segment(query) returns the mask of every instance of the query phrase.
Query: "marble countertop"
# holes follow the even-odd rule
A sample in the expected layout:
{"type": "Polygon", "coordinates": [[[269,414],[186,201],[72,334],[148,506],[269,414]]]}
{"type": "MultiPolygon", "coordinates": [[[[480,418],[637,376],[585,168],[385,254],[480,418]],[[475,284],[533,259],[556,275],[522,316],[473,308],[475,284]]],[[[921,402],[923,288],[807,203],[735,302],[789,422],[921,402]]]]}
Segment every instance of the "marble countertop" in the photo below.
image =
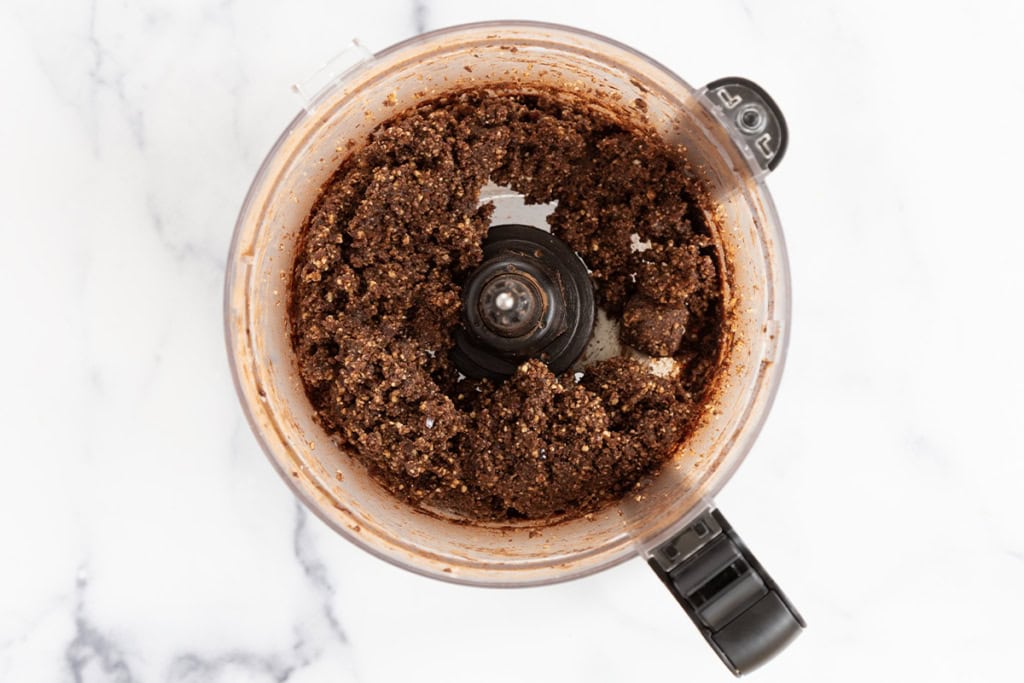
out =
{"type": "Polygon", "coordinates": [[[754,675],[759,681],[993,680],[1017,677],[1024,592],[1024,365],[1020,351],[1024,226],[1019,214],[1024,106],[1024,6],[1019,3],[840,3],[566,3],[377,2],[38,2],[11,0],[0,5],[2,237],[0,305],[4,313],[3,472],[0,483],[0,681],[551,681],[730,680],[730,676],[641,560],[568,584],[517,591],[471,589],[424,579],[381,562],[343,541],[297,504],[260,452],[235,398],[222,340],[221,291],[227,248],[237,210],[262,157],[300,105],[289,91],[354,36],[376,50],[427,28],[508,15],[577,25],[637,46],[696,84],[735,73],[766,86],[787,114],[792,137],[787,157],[769,181],[789,242],[794,288],[794,333],[783,387],[758,445],[717,501],[810,623],[792,648],[754,675]]]}

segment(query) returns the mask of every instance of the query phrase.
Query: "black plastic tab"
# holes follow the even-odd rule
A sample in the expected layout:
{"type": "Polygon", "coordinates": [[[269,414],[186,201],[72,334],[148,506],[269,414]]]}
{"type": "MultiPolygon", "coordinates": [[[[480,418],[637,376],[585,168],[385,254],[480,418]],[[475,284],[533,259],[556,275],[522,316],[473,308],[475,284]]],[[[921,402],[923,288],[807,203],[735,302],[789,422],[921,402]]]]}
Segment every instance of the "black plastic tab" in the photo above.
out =
{"type": "Polygon", "coordinates": [[[782,111],[764,89],[751,81],[738,77],[725,77],[706,85],[705,95],[710,101],[715,114],[730,126],[751,151],[757,163],[762,169],[774,170],[784,156],[788,142],[788,129],[782,111]]]}
{"type": "Polygon", "coordinates": [[[770,659],[792,641],[806,625],[803,619],[718,510],[707,510],[688,526],[650,553],[650,564],[730,670],[738,676],[753,670],[770,659]]]}

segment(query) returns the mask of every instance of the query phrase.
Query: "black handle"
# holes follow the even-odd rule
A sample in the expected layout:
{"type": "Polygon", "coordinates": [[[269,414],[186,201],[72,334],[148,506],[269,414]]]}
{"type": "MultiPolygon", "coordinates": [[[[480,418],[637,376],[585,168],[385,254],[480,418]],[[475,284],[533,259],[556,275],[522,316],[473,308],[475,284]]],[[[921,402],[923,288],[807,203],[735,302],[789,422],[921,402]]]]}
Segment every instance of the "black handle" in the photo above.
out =
{"type": "Polygon", "coordinates": [[[712,509],[704,512],[692,523],[650,553],[649,563],[690,617],[725,664],[737,676],[750,672],[770,659],[788,645],[807,624],[735,532],[719,511],[712,509]]]}
{"type": "Polygon", "coordinates": [[[763,169],[770,171],[775,169],[784,155],[788,142],[788,129],[782,111],[764,89],[751,81],[738,77],[727,77],[714,81],[706,86],[704,94],[710,102],[713,111],[720,120],[724,121],[750,150],[757,164],[763,169]]]}

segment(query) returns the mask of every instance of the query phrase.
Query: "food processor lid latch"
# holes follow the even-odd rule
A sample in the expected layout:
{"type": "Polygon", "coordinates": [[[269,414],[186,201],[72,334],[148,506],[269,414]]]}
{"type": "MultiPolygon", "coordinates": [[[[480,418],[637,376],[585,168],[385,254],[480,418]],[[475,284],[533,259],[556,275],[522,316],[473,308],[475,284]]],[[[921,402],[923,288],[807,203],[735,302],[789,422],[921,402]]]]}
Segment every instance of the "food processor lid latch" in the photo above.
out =
{"type": "Polygon", "coordinates": [[[770,95],[761,87],[752,81],[738,77],[726,77],[711,82],[701,91],[705,104],[720,122],[724,124],[736,142],[744,152],[764,174],[774,170],[784,156],[788,143],[788,128],[781,110],[770,95]]]}

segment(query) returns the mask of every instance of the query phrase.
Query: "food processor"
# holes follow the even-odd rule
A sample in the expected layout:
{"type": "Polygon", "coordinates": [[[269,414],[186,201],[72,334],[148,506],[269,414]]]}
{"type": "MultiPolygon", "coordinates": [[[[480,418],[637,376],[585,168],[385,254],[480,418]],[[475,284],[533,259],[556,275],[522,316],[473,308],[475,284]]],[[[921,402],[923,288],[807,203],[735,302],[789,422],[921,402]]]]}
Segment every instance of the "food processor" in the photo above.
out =
{"type": "MultiPolygon", "coordinates": [[[[532,22],[490,22],[453,27],[417,36],[375,54],[356,43],[299,87],[304,107],[275,143],[252,183],[237,221],[227,266],[225,304],[227,346],[237,392],[251,426],[270,461],[297,496],[334,531],[382,559],[422,575],[473,586],[516,587],[547,584],[583,577],[639,555],[645,559],[733,674],[747,673],[772,657],[800,633],[805,622],[714,505],[713,499],[749,452],[770,407],[780,379],[790,323],[789,278],[782,232],[765,180],[785,153],[787,130],[779,108],[758,85],[740,78],[725,78],[696,89],[646,55],[606,38],[574,28],[532,22]],[[719,365],[690,436],[676,448],[670,459],[633,494],[584,517],[549,521],[470,523],[417,509],[390,494],[315,422],[291,345],[288,309],[290,280],[299,234],[322,186],[350,153],[365,143],[372,131],[397,113],[442,93],[489,86],[567,91],[607,105],[615,114],[634,117],[669,143],[682,144],[711,201],[702,210],[719,243],[726,321],[719,365]]],[[[483,266],[525,254],[516,240],[533,239],[535,258],[518,269],[530,278],[500,278],[501,268],[465,286],[464,296],[483,302],[458,343],[459,367],[475,368],[478,376],[503,377],[524,358],[545,350],[555,371],[568,369],[581,353],[582,360],[617,353],[607,322],[593,319],[593,296],[580,273],[552,274],[551,265],[573,261],[536,234],[543,225],[543,207],[525,205],[504,188],[488,186],[485,199],[496,205],[483,266]],[[546,301],[545,278],[569,282],[558,323],[524,343],[506,343],[539,328],[536,301],[546,301]],[[592,334],[563,334],[581,328],[592,334]]]]}

